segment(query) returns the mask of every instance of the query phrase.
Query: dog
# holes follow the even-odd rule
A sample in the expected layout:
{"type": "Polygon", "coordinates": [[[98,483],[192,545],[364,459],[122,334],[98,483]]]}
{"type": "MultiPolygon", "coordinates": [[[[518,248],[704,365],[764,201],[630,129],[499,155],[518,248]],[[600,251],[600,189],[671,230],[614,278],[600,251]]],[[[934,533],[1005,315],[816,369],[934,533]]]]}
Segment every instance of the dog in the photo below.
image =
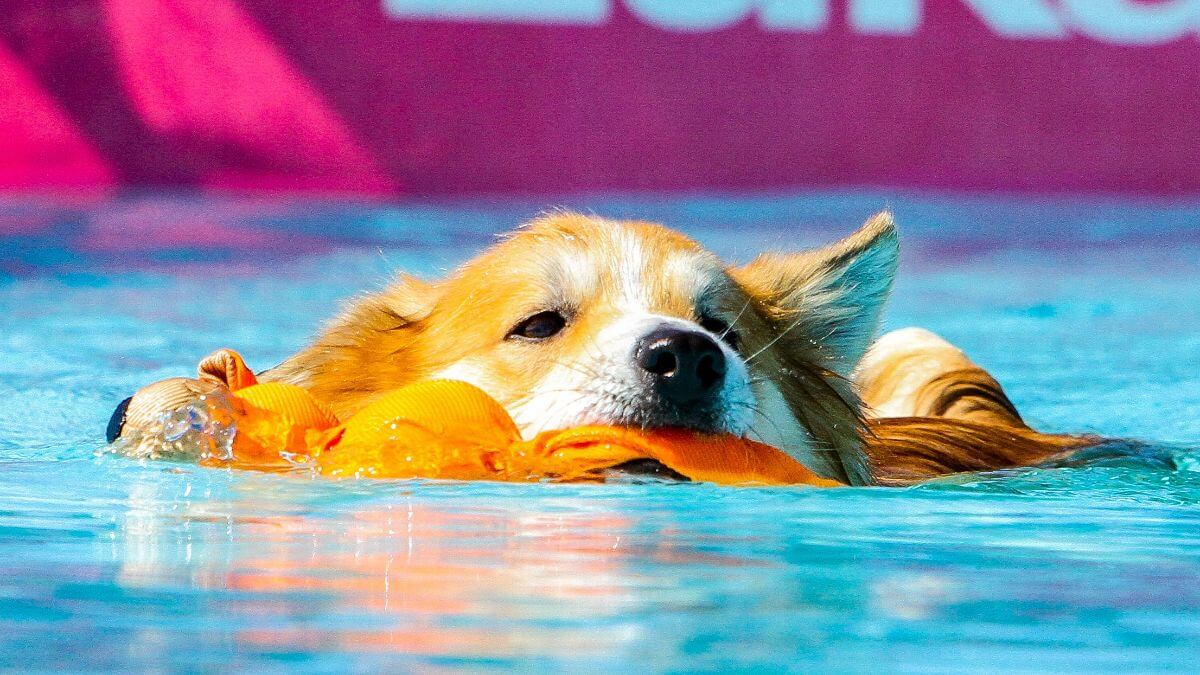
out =
{"type": "Polygon", "coordinates": [[[424,281],[402,274],[384,290],[354,300],[308,347],[261,375],[261,380],[287,382],[307,388],[344,418],[391,390],[418,379],[461,379],[482,388],[506,408],[527,438],[545,430],[590,424],[685,428],[704,432],[742,435],[779,447],[820,475],[855,485],[909,483],[940,475],[1041,463],[1097,441],[1091,438],[1038,433],[1026,426],[998,383],[953,346],[929,332],[907,328],[874,341],[897,269],[899,242],[891,213],[879,213],[842,241],[811,251],[765,254],[742,266],[729,266],[687,236],[658,224],[556,212],[534,219],[440,281],[424,281]]]}

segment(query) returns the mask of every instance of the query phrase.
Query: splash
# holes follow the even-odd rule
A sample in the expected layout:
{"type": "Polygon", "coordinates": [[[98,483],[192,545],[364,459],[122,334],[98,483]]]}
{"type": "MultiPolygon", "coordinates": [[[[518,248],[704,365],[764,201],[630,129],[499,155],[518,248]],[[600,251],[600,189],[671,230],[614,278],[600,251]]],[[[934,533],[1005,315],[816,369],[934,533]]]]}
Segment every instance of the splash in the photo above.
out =
{"type": "Polygon", "coordinates": [[[227,392],[215,389],[194,401],[159,416],[155,423],[136,433],[121,437],[101,453],[108,452],[138,459],[162,459],[195,462],[203,462],[207,460],[230,461],[234,459],[233,444],[237,433],[236,412],[227,392]]]}

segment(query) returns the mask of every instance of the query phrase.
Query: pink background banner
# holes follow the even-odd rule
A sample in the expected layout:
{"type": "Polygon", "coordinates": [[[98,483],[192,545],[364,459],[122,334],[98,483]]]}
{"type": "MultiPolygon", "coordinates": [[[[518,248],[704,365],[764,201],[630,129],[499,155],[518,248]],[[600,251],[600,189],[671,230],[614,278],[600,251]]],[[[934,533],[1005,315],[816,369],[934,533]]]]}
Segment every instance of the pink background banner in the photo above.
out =
{"type": "Polygon", "coordinates": [[[242,190],[311,190],[411,196],[634,190],[755,190],[863,186],[1031,192],[1097,192],[1160,196],[1200,194],[1200,0],[287,0],[0,0],[0,189],[40,189],[124,186],[180,186],[242,190]]]}

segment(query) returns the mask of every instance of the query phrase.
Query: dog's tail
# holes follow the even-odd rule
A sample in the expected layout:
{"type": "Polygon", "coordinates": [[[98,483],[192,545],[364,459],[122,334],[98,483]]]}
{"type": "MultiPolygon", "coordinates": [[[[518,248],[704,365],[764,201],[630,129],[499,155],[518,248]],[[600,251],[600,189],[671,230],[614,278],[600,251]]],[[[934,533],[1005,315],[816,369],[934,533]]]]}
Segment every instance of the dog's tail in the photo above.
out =
{"type": "Polygon", "coordinates": [[[1041,433],[1027,426],[997,381],[985,370],[970,360],[961,350],[931,332],[914,327],[891,332],[875,343],[862,361],[855,375],[867,410],[868,424],[866,447],[876,481],[882,484],[904,484],[951,473],[988,470],[1042,464],[1063,458],[1075,450],[1099,443],[1100,438],[1041,433]]]}
{"type": "Polygon", "coordinates": [[[1008,468],[1056,463],[1066,459],[1078,450],[1102,443],[1099,437],[1044,434],[1024,426],[1006,426],[939,417],[901,417],[868,420],[866,448],[875,482],[882,485],[904,485],[953,473],[987,471],[1008,468]]]}

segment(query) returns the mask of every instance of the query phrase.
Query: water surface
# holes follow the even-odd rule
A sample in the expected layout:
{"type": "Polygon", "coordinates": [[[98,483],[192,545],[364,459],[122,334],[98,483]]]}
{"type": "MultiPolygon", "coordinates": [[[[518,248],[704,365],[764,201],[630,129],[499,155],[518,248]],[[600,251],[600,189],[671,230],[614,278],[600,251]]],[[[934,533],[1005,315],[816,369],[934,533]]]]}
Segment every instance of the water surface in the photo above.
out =
{"type": "Polygon", "coordinates": [[[885,204],[896,211],[906,250],[887,326],[924,325],[953,340],[999,377],[1029,421],[1048,431],[1083,431],[1151,441],[1150,454],[1173,463],[1128,461],[964,477],[910,489],[740,489],[678,484],[585,486],[431,482],[327,482],[95,455],[115,403],[149,380],[189,373],[199,358],[219,345],[239,348],[260,369],[298,349],[341,300],[382,284],[396,268],[430,276],[443,272],[546,204],[513,202],[406,205],[187,197],[131,197],[102,200],[4,199],[0,211],[0,668],[212,668],[339,670],[349,668],[706,669],[887,670],[1192,670],[1200,647],[1200,349],[1200,206],[1083,199],[1037,200],[829,193],[735,199],[704,197],[565,200],[558,203],[610,215],[657,219],[687,231],[732,260],[745,260],[761,249],[828,242],[885,204]]]}

